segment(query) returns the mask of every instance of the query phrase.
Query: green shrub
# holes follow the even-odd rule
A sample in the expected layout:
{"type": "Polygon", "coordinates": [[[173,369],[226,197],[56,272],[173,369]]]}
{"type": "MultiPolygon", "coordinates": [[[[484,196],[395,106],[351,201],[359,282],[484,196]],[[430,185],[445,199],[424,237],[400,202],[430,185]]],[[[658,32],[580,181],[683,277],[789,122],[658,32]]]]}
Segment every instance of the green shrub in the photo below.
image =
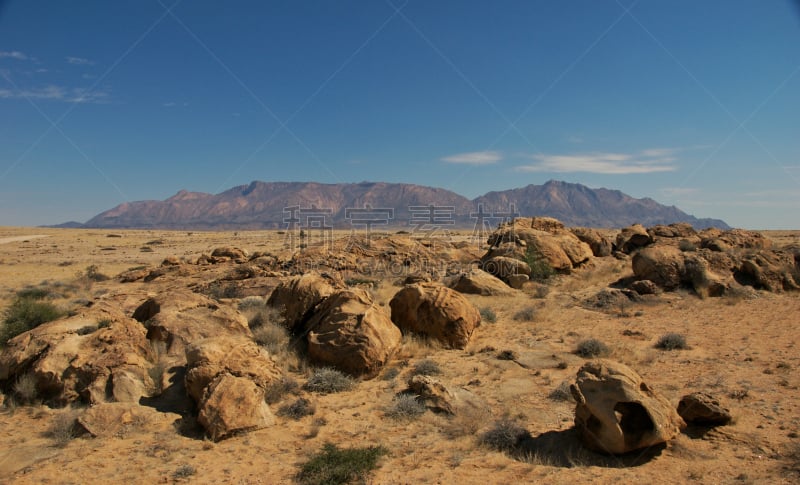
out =
{"type": "Polygon", "coordinates": [[[577,346],[575,353],[580,356],[586,358],[590,358],[604,356],[608,355],[611,352],[608,346],[598,339],[589,339],[580,342],[577,346]]]}
{"type": "Polygon", "coordinates": [[[293,393],[300,387],[297,381],[290,377],[284,376],[267,386],[265,393],[265,402],[269,404],[274,404],[280,401],[286,394],[293,393]]]}
{"type": "Polygon", "coordinates": [[[353,378],[333,368],[323,367],[315,370],[305,385],[306,390],[325,394],[342,392],[350,389],[354,386],[355,382],[353,378]]]}
{"type": "Polygon", "coordinates": [[[44,323],[55,320],[63,316],[63,312],[53,305],[49,303],[25,298],[18,298],[6,309],[2,328],[0,330],[0,345],[6,345],[9,340],[44,323]]]}
{"type": "Polygon", "coordinates": [[[36,377],[31,373],[27,373],[18,376],[12,387],[16,399],[22,404],[31,404],[36,400],[38,393],[36,386],[36,377]]]}
{"type": "Polygon", "coordinates": [[[564,380],[559,386],[549,393],[548,398],[555,401],[574,402],[574,398],[570,390],[570,382],[564,380]]]}
{"type": "Polygon", "coordinates": [[[491,308],[487,307],[480,308],[480,312],[481,320],[488,323],[495,323],[497,318],[495,312],[491,308]]]}
{"type": "Polygon", "coordinates": [[[91,265],[86,268],[85,273],[86,278],[91,281],[96,282],[107,281],[110,277],[100,272],[97,265],[91,265]]]}
{"type": "Polygon", "coordinates": [[[25,288],[17,292],[17,298],[21,299],[38,300],[42,300],[50,296],[50,291],[44,288],[25,288]]]}
{"type": "Polygon", "coordinates": [[[65,447],[71,441],[77,437],[79,433],[79,429],[77,425],[77,412],[71,409],[66,409],[57,414],[53,419],[47,433],[50,438],[54,440],[56,446],[61,447],[65,447]]]}
{"type": "Polygon", "coordinates": [[[391,418],[397,420],[410,420],[418,417],[424,414],[426,410],[424,403],[420,401],[416,395],[408,393],[402,393],[395,396],[392,401],[386,412],[386,415],[391,418]]]}
{"type": "Polygon", "coordinates": [[[350,483],[358,481],[365,482],[369,473],[377,467],[378,460],[389,452],[387,448],[380,446],[374,446],[358,448],[342,449],[331,443],[327,443],[323,447],[322,451],[312,456],[307,462],[303,464],[296,478],[299,483],[305,485],[334,485],[350,483]]]}
{"type": "Polygon", "coordinates": [[[531,270],[530,276],[530,280],[542,282],[551,278],[555,273],[555,271],[549,263],[549,262],[539,251],[532,247],[528,247],[525,256],[525,261],[529,266],[531,270]]]}
{"type": "Polygon", "coordinates": [[[290,337],[286,329],[274,323],[267,323],[256,327],[253,331],[253,337],[256,343],[264,348],[271,354],[275,355],[288,348],[290,337]]]}
{"type": "Polygon", "coordinates": [[[674,350],[683,350],[689,348],[686,339],[683,335],[676,333],[668,333],[660,337],[655,346],[656,348],[669,351],[674,350]]]}

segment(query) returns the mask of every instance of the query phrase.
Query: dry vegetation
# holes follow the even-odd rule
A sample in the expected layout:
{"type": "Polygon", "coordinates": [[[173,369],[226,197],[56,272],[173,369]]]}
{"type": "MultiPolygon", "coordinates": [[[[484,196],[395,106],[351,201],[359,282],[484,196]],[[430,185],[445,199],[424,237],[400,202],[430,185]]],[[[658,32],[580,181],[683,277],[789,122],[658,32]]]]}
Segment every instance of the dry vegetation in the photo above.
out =
{"type": "MultiPolygon", "coordinates": [[[[326,369],[309,369],[295,351],[277,316],[264,306],[265,293],[228,302],[246,315],[258,341],[281,363],[286,375],[265,397],[276,414],[277,425],[213,444],[186,430],[194,424],[173,414],[158,425],[131,421],[118,435],[93,438],[75,428],[76,409],[52,409],[39,403],[34,389],[21,377],[5,392],[0,420],[0,483],[166,482],[221,483],[325,483],[321,479],[366,479],[370,483],[564,483],[796,483],[800,478],[800,368],[800,296],[757,292],[757,298],[702,298],[684,291],[664,294],[654,300],[596,312],[580,304],[611,282],[630,274],[630,263],[606,257],[569,276],[550,276],[544,284],[531,284],[519,295],[499,297],[467,296],[492,321],[479,327],[466,350],[448,350],[408,334],[390,363],[375,379],[353,381],[326,369]],[[588,356],[605,355],[632,367],[673,403],[692,391],[708,391],[723,399],[735,417],[735,424],[698,434],[684,434],[656,456],[609,458],[582,449],[571,431],[574,407],[567,385],[588,356]],[[486,400],[492,411],[451,417],[424,410],[415,397],[400,393],[413,374],[434,374],[452,386],[466,388],[486,400]]],[[[97,275],[113,276],[136,267],[156,267],[167,256],[186,257],[224,244],[256,250],[281,250],[282,236],[270,231],[227,233],[138,231],[104,231],[0,228],[0,238],[39,234],[48,236],[0,245],[0,309],[11,308],[24,290],[65,313],[120,284],[97,275]]],[[[393,279],[350,282],[369,286],[377,302],[385,306],[397,288],[393,279]]],[[[799,241],[796,232],[770,233],[779,244],[799,241]]]]}

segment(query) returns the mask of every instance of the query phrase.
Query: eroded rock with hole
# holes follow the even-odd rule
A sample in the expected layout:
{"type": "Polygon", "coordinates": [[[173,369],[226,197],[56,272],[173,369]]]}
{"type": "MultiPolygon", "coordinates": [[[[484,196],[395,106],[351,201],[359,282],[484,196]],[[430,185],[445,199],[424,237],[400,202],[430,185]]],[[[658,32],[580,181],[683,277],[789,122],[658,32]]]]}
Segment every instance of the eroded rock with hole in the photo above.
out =
{"type": "Polygon", "coordinates": [[[370,377],[377,374],[393,353],[399,344],[402,336],[400,331],[393,323],[384,309],[374,304],[372,297],[365,289],[340,290],[328,297],[317,309],[307,325],[309,332],[307,338],[309,359],[319,365],[330,366],[352,375],[370,377]]]}
{"type": "Polygon", "coordinates": [[[461,294],[451,289],[435,283],[426,283],[406,286],[395,295],[390,302],[391,319],[402,331],[426,336],[437,340],[447,347],[461,349],[466,347],[475,329],[480,325],[481,317],[477,308],[461,294]]]}
{"type": "Polygon", "coordinates": [[[608,360],[600,359],[585,364],[578,372],[576,382],[569,388],[576,401],[575,424],[586,446],[596,451],[609,454],[622,454],[648,447],[662,444],[676,437],[685,426],[684,422],[667,400],[645,383],[637,373],[625,365],[608,360]]]}
{"type": "Polygon", "coordinates": [[[199,406],[198,422],[202,425],[211,439],[217,441],[245,432],[264,428],[275,423],[275,418],[264,399],[265,391],[248,378],[235,376],[225,373],[214,379],[207,387],[199,406]]]}
{"type": "Polygon", "coordinates": [[[616,237],[615,246],[616,250],[628,254],[638,249],[653,243],[653,238],[641,224],[635,224],[623,229],[616,237]]]}

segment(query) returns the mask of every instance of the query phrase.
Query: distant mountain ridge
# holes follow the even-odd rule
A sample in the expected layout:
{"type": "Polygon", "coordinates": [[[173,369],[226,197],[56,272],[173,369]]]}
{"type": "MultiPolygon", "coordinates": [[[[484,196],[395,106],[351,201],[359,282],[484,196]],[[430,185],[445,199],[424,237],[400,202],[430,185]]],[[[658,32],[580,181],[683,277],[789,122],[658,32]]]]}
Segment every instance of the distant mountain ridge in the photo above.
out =
{"type": "Polygon", "coordinates": [[[512,205],[520,216],[553,216],[569,226],[617,228],[636,223],[648,225],[688,222],[697,228],[713,227],[730,228],[724,221],[716,219],[699,219],[672,206],[666,206],[648,198],[636,199],[616,190],[590,188],[580,184],[555,181],[510,190],[491,192],[471,200],[454,192],[439,188],[409,184],[374,182],[327,184],[312,182],[267,182],[255,181],[247,185],[237,186],[218,194],[182,191],[163,201],[150,200],[123,203],[92,218],[82,226],[89,228],[145,228],[209,230],[287,228],[286,218],[299,216],[286,209],[293,206],[305,209],[303,216],[307,218],[316,209],[330,210],[323,221],[336,227],[349,227],[358,215],[347,210],[368,207],[376,209],[391,208],[393,212],[389,227],[409,226],[426,221],[427,213],[422,206],[453,207],[437,213],[438,220],[453,220],[458,227],[473,226],[475,219],[469,215],[481,210],[489,215],[508,211],[512,205]]]}

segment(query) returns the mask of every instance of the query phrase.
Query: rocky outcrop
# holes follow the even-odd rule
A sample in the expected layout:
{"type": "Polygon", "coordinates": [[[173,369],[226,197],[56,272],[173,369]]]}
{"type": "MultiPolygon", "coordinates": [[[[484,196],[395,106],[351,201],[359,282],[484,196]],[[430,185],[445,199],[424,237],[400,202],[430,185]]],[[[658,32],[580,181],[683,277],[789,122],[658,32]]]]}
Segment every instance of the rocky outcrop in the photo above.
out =
{"type": "Polygon", "coordinates": [[[575,424],[586,446],[598,452],[610,454],[621,454],[664,443],[675,438],[686,425],[669,402],[643,381],[637,373],[625,365],[607,360],[596,360],[586,364],[578,371],[576,382],[570,386],[571,392],[576,401],[575,424]]]}
{"type": "Polygon", "coordinates": [[[632,259],[632,265],[634,274],[638,279],[651,281],[662,288],[669,290],[675,289],[679,287],[684,277],[685,273],[684,255],[678,248],[671,246],[655,246],[642,249],[635,254],[632,259]]]}
{"type": "Polygon", "coordinates": [[[327,298],[318,308],[307,324],[308,357],[315,364],[332,367],[352,375],[371,377],[377,374],[393,353],[399,344],[402,336],[400,330],[394,325],[384,309],[374,304],[372,297],[365,289],[340,290],[327,298]]]}
{"type": "Polygon", "coordinates": [[[580,227],[574,227],[569,230],[581,241],[589,245],[594,256],[597,257],[603,257],[610,256],[613,250],[613,246],[612,242],[598,231],[593,229],[580,227]]]}
{"type": "Polygon", "coordinates": [[[640,224],[635,224],[621,230],[621,232],[616,236],[615,249],[626,254],[629,254],[636,250],[651,244],[654,242],[652,235],[648,233],[647,229],[640,224]]]}
{"type": "Polygon", "coordinates": [[[122,313],[114,301],[100,300],[71,317],[47,323],[11,339],[0,354],[0,381],[11,382],[24,374],[30,374],[34,377],[37,394],[46,401],[62,406],[74,402],[94,404],[110,401],[135,402],[153,392],[154,384],[148,372],[154,360],[145,329],[141,324],[122,313]]]}
{"type": "Polygon", "coordinates": [[[406,286],[390,300],[391,319],[402,331],[426,336],[437,340],[447,347],[462,349],[466,347],[475,329],[480,325],[481,317],[477,309],[460,293],[435,283],[425,283],[406,286]]]}
{"type": "Polygon", "coordinates": [[[77,423],[82,429],[93,437],[112,437],[129,430],[135,430],[142,432],[154,433],[158,431],[174,430],[173,424],[180,415],[169,413],[162,413],[150,407],[140,405],[136,403],[122,402],[113,402],[111,403],[100,403],[86,409],[77,419],[77,423]]]}

